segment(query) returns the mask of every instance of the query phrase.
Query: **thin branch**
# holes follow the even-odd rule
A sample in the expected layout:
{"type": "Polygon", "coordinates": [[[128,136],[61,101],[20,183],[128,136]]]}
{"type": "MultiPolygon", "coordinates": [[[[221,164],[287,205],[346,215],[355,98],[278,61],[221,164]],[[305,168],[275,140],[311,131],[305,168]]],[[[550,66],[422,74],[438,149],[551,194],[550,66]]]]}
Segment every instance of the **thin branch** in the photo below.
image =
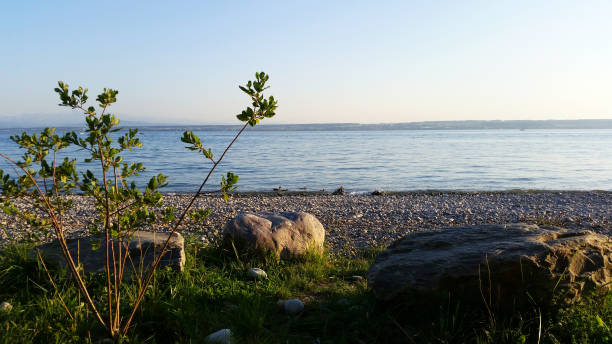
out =
{"type": "Polygon", "coordinates": [[[133,307],[132,311],[125,324],[122,330],[123,334],[125,335],[140,304],[147,288],[151,281],[155,271],[159,264],[163,255],[165,254],[170,241],[174,234],[182,223],[189,210],[201,192],[201,191],[216,168],[222,160],[228,151],[242,133],[248,127],[248,121],[240,130],[231,142],[226,148],[221,156],[210,170],[204,180],[195,194],[192,198],[180,217],[174,226],[160,252],[150,269],[144,284],[139,293],[133,307]]]}
{"type": "MultiPolygon", "coordinates": [[[[115,303],[116,307],[115,314],[115,328],[119,328],[120,310],[120,292],[121,280],[117,280],[118,270],[120,276],[122,271],[121,263],[122,259],[121,244],[122,243],[118,242],[118,246],[119,254],[118,259],[119,265],[117,268],[115,260],[114,240],[112,240],[113,256],[113,268],[115,287],[115,296],[116,300],[115,303]]],[[[114,192],[115,206],[118,207],[119,206],[118,193],[118,177],[116,167],[113,163],[114,187],[114,192]]],[[[120,233],[120,223],[119,219],[121,214],[117,213],[116,224],[117,222],[117,232],[120,233]]]]}
{"type": "Polygon", "coordinates": [[[112,300],[110,263],[109,254],[109,241],[111,241],[109,230],[109,215],[110,211],[106,169],[106,162],[102,150],[102,143],[99,137],[97,137],[98,146],[103,178],[105,197],[105,219],[104,223],[105,241],[105,253],[107,288],[109,327],[110,333],[114,338],[115,334],[115,328],[113,322],[113,313],[112,300]]]}
{"type": "Polygon", "coordinates": [[[59,297],[60,301],[61,304],[71,319],[71,320],[75,320],[64,301],[51,275],[50,274],[48,269],[44,261],[40,252],[40,250],[37,250],[37,254],[42,265],[53,287],[56,291],[59,297]]]}

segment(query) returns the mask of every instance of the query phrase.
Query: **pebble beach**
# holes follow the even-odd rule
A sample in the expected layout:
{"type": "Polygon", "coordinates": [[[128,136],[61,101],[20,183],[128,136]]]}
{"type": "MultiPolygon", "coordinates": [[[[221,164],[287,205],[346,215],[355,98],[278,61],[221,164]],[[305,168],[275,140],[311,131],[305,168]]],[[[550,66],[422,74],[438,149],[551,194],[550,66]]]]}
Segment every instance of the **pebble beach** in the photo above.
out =
{"type": "MultiPolygon", "coordinates": [[[[367,248],[385,246],[409,233],[453,227],[467,225],[523,222],[591,230],[612,236],[612,192],[598,191],[562,191],[444,192],[427,191],[394,193],[379,195],[362,194],[356,195],[341,195],[297,193],[257,193],[234,194],[227,203],[218,195],[202,195],[195,203],[195,209],[211,208],[212,214],[204,223],[186,225],[179,231],[184,235],[194,237],[207,243],[216,243],[221,237],[223,228],[226,222],[240,213],[258,214],[291,211],[304,211],[315,215],[322,223],[326,231],[326,244],[332,252],[354,253],[367,248]]],[[[94,211],[93,202],[85,196],[73,196],[75,205],[66,217],[65,222],[71,235],[86,235],[84,228],[94,211]]],[[[0,217],[0,242],[21,240],[26,229],[14,218],[2,213],[0,217]]],[[[164,201],[167,206],[173,206],[178,210],[185,208],[191,196],[184,194],[164,194],[164,201]]]]}

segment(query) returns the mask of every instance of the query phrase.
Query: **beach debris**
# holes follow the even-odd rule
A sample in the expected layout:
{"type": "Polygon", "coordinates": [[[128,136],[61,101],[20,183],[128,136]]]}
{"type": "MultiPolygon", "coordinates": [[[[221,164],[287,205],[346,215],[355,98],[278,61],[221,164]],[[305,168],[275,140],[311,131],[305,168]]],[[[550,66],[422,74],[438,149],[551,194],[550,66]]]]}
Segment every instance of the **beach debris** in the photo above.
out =
{"type": "Polygon", "coordinates": [[[384,195],[384,192],[379,190],[375,190],[370,194],[373,196],[380,196],[384,195]]]}
{"type": "Polygon", "coordinates": [[[214,344],[230,344],[231,342],[231,330],[229,329],[222,329],[212,333],[205,337],[204,341],[205,343],[214,344]]]}
{"type": "Polygon", "coordinates": [[[529,294],[538,302],[552,299],[552,292],[556,287],[558,296],[562,289],[568,303],[579,300],[582,293],[592,290],[605,292],[612,289],[612,242],[609,236],[586,230],[575,230],[531,224],[516,223],[512,224],[482,225],[448,228],[438,231],[418,232],[400,239],[379,255],[367,273],[367,279],[377,298],[383,300],[390,300],[408,288],[416,292],[443,292],[452,291],[456,296],[481,302],[481,285],[484,272],[487,286],[495,287],[496,304],[501,306],[504,302],[511,303],[515,300],[516,291],[529,285],[529,294]]]}
{"type": "Polygon", "coordinates": [[[332,191],[332,195],[345,195],[346,193],[343,187],[341,186],[338,188],[333,192],[332,191]]]}
{"type": "Polygon", "coordinates": [[[247,271],[247,274],[250,278],[258,280],[263,279],[267,279],[267,273],[263,270],[259,268],[252,268],[247,271]]]}
{"type": "Polygon", "coordinates": [[[277,188],[273,188],[273,191],[277,192],[281,192],[288,191],[288,189],[287,188],[283,188],[280,186],[277,188]]]}
{"type": "Polygon", "coordinates": [[[298,299],[290,299],[283,302],[283,308],[285,312],[286,313],[290,315],[295,315],[300,313],[304,311],[304,306],[303,302],[298,299]]]}
{"type": "MultiPolygon", "coordinates": [[[[158,232],[136,231],[133,235],[128,247],[130,256],[136,269],[147,268],[151,265],[168,238],[170,233],[158,232]]],[[[105,255],[101,254],[97,250],[104,250],[105,245],[104,240],[91,236],[91,237],[67,239],[66,241],[72,257],[79,257],[79,262],[83,267],[86,272],[101,272],[105,271],[106,264],[105,255]]],[[[167,250],[160,262],[159,267],[163,267],[168,266],[177,271],[183,271],[183,267],[185,263],[184,238],[176,231],[170,240],[168,244],[167,250]]],[[[55,265],[64,267],[66,263],[64,256],[57,241],[35,247],[35,250],[39,250],[46,262],[55,265]]],[[[126,264],[126,276],[131,276],[132,264],[126,264]]],[[[118,243],[115,238],[115,247],[118,247],[118,243]]]]}
{"type": "Polygon", "coordinates": [[[0,304],[0,311],[4,312],[8,312],[12,310],[12,308],[13,308],[11,304],[5,301],[1,303],[0,304]]]}
{"type": "Polygon", "coordinates": [[[228,222],[225,228],[224,241],[227,246],[232,244],[241,249],[253,249],[263,251],[271,251],[275,253],[277,258],[286,259],[302,256],[311,250],[322,251],[325,237],[325,230],[317,218],[311,214],[303,212],[284,212],[277,215],[265,215],[259,216],[252,214],[241,214],[228,222]]]}

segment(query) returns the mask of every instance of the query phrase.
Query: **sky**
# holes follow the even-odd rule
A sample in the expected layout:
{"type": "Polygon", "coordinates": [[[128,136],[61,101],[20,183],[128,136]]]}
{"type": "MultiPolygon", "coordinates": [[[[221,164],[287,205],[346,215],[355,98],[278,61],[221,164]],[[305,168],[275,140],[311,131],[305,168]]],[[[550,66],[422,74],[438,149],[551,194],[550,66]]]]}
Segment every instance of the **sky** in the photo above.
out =
{"type": "Polygon", "coordinates": [[[267,123],[374,123],[451,120],[567,119],[612,118],[612,28],[611,1],[298,1],[7,1],[0,3],[0,119],[39,115],[61,118],[75,114],[59,106],[54,89],[58,80],[90,89],[91,102],[104,87],[119,89],[118,101],[111,110],[122,119],[160,123],[226,124],[237,123],[235,115],[248,105],[248,98],[237,88],[262,70],[270,75],[268,93],[279,99],[278,115],[267,123]]]}

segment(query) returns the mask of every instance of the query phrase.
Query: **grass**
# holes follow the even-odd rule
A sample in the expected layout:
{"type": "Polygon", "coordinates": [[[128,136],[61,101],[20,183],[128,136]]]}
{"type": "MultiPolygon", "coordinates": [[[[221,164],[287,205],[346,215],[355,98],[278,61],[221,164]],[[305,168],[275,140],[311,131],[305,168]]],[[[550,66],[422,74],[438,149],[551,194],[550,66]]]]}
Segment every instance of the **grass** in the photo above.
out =
{"type": "MultiPolygon", "coordinates": [[[[602,296],[589,296],[579,304],[541,309],[535,306],[509,313],[496,312],[488,313],[484,305],[467,305],[447,294],[423,301],[417,307],[412,297],[406,294],[390,303],[379,303],[364,282],[350,280],[351,275],[364,275],[380,249],[362,251],[355,257],[311,254],[299,261],[278,262],[271,257],[248,258],[219,248],[204,247],[188,239],[186,272],[180,274],[165,270],[160,271],[150,289],[126,341],[130,343],[201,343],[206,335],[223,328],[230,328],[237,343],[539,343],[612,343],[612,292],[602,296]],[[289,316],[278,310],[276,304],[279,299],[298,298],[306,303],[305,312],[296,316],[289,316]],[[249,280],[244,272],[252,266],[266,269],[269,279],[261,281],[249,280]]],[[[0,312],[0,343],[94,343],[105,337],[82,301],[68,274],[60,270],[50,271],[59,289],[54,289],[41,265],[29,255],[31,247],[24,245],[11,245],[0,254],[0,301],[8,301],[14,306],[10,312],[0,312]],[[70,317],[62,305],[62,299],[71,313],[70,317]]],[[[89,275],[86,280],[96,295],[103,295],[104,281],[101,276],[89,275]]],[[[127,286],[123,292],[129,301],[134,297],[135,291],[127,286]]]]}

